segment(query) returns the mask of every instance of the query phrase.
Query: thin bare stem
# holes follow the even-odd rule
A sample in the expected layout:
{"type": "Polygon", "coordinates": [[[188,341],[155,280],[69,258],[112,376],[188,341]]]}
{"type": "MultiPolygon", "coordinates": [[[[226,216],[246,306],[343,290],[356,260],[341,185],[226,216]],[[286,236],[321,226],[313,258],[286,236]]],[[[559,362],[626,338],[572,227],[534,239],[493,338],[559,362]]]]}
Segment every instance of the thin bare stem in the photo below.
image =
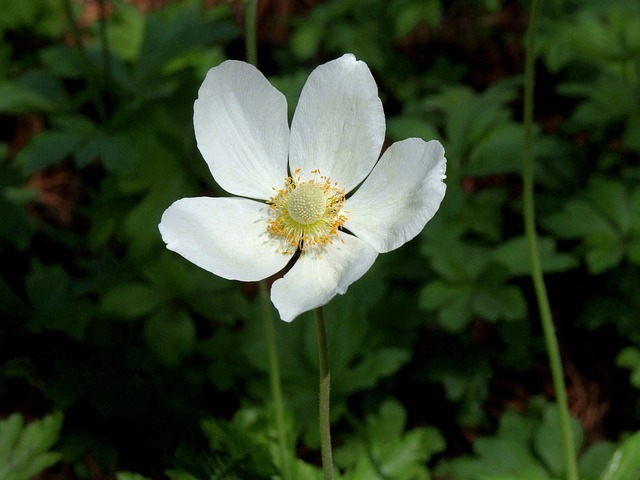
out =
{"type": "Polygon", "coordinates": [[[276,427],[281,458],[283,480],[291,480],[291,470],[287,453],[288,449],[287,432],[285,418],[283,396],[281,386],[281,380],[277,346],[273,323],[272,309],[269,297],[268,286],[266,280],[262,280],[259,284],[260,299],[268,354],[268,366],[271,395],[275,413],[276,427]]]}
{"type": "Polygon", "coordinates": [[[578,473],[575,450],[570,421],[570,416],[561,357],[553,322],[546,288],[542,271],[538,247],[535,221],[533,157],[533,115],[535,43],[535,37],[541,4],[541,0],[533,0],[527,35],[526,50],[524,104],[524,155],[523,192],[525,229],[531,264],[531,273],[538,304],[540,317],[556,395],[556,401],[559,414],[567,480],[578,480],[578,473]]]}
{"type": "Polygon", "coordinates": [[[318,307],[315,311],[317,328],[319,353],[320,379],[319,412],[319,417],[322,461],[324,476],[324,480],[332,480],[333,476],[333,465],[330,426],[330,378],[328,348],[326,329],[322,307],[318,307]]]}
{"type": "Polygon", "coordinates": [[[245,16],[246,56],[248,62],[256,67],[258,62],[257,55],[256,24],[258,0],[245,0],[246,8],[245,16]]]}

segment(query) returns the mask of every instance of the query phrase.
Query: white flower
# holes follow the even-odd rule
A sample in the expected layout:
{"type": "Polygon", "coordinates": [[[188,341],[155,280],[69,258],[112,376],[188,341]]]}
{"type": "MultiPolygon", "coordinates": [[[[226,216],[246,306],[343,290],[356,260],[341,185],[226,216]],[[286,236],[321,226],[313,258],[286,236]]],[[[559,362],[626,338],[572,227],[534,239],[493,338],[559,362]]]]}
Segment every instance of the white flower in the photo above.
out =
{"type": "Polygon", "coordinates": [[[337,294],[342,294],[371,267],[377,255],[397,248],[417,235],[438,209],[445,193],[445,151],[439,142],[411,138],[391,145],[378,160],[385,135],[385,117],[375,82],[366,64],[347,54],[315,69],[305,83],[289,130],[286,100],[255,67],[240,61],[227,61],[209,71],[194,104],[194,126],[198,146],[214,178],[221,187],[237,197],[212,198],[204,197],[179,199],[164,212],[159,228],[167,247],[202,268],[224,278],[243,281],[258,281],[279,272],[299,253],[291,269],[272,285],[271,298],[283,320],[289,322],[304,312],[326,304],[337,294]]]}

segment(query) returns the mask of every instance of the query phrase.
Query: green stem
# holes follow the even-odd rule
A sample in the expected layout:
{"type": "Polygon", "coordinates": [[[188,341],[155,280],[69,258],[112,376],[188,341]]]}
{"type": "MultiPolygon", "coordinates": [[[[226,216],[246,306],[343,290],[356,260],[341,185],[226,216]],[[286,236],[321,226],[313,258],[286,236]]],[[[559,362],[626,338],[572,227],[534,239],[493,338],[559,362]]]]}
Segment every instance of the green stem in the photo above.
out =
{"type": "Polygon", "coordinates": [[[283,480],[291,480],[291,472],[288,453],[287,433],[285,419],[285,413],[281,382],[279,363],[270,301],[268,287],[266,280],[261,280],[259,284],[260,299],[267,346],[270,387],[273,405],[274,405],[277,434],[281,458],[283,480]]]}
{"type": "Polygon", "coordinates": [[[77,49],[80,59],[83,64],[87,75],[88,87],[94,99],[94,104],[100,118],[103,122],[107,118],[105,105],[101,96],[98,80],[94,67],[88,56],[83,44],[79,28],[75,20],[71,3],[71,0],[63,0],[62,2],[64,13],[68,23],[75,47],[77,49]]]}
{"type": "Polygon", "coordinates": [[[331,440],[330,425],[330,378],[327,335],[322,307],[318,307],[315,311],[316,317],[318,339],[320,372],[319,420],[320,428],[321,452],[324,477],[325,480],[332,480],[333,476],[333,466],[331,440]]]}
{"type": "Polygon", "coordinates": [[[257,57],[257,49],[256,28],[257,6],[258,0],[245,0],[246,9],[245,14],[246,56],[248,62],[256,67],[258,62],[257,57]]]}
{"type": "Polygon", "coordinates": [[[523,190],[525,229],[532,270],[532,278],[537,299],[542,327],[548,355],[556,396],[556,400],[560,422],[567,480],[578,480],[578,474],[574,442],[571,429],[569,409],[561,357],[553,322],[547,293],[540,262],[535,223],[534,188],[533,157],[533,114],[535,43],[535,37],[541,4],[541,0],[532,0],[532,7],[526,43],[525,81],[524,98],[524,157],[523,190]]]}
{"type": "MultiPolygon", "coordinates": [[[[285,418],[285,411],[281,383],[280,371],[276,340],[274,330],[272,312],[267,281],[262,279],[259,283],[261,304],[268,354],[269,377],[271,394],[275,412],[277,434],[281,460],[283,480],[292,480],[288,451],[287,432],[285,418]]],[[[247,61],[257,68],[256,41],[256,19],[257,0],[246,0],[246,43],[247,61]]]]}

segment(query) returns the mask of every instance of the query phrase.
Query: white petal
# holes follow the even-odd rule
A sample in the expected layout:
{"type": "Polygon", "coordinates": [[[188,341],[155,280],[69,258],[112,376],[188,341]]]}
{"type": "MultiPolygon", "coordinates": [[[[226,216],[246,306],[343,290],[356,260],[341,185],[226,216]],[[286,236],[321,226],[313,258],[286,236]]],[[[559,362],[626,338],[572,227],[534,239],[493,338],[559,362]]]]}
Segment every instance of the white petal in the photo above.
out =
{"type": "Polygon", "coordinates": [[[378,254],[374,249],[356,237],[339,232],[340,239],[318,253],[314,252],[305,252],[297,261],[291,270],[273,284],[271,292],[271,298],[283,321],[290,322],[302,313],[326,304],[338,294],[344,294],[350,285],[364,275],[373,264],[378,254]]]}
{"type": "Polygon", "coordinates": [[[376,84],[366,64],[349,53],[340,58],[317,67],[311,74],[302,91],[292,122],[290,148],[290,171],[301,168],[304,181],[309,175],[311,170],[320,169],[321,173],[338,182],[338,187],[348,192],[363,180],[370,172],[379,156],[385,133],[385,117],[376,84]]]}
{"type": "Polygon", "coordinates": [[[226,279],[246,281],[256,281],[267,277],[283,269],[291,256],[278,253],[278,243],[269,236],[266,230],[267,225],[268,205],[251,200],[238,198],[220,198],[198,197],[181,199],[175,202],[164,212],[159,227],[163,239],[167,244],[167,248],[178,253],[188,260],[200,267],[226,279]]]}
{"type": "Polygon", "coordinates": [[[286,100],[255,67],[243,62],[229,60],[209,70],[194,104],[194,127],[198,147],[208,165],[213,176],[220,186],[230,193],[253,198],[267,199],[273,196],[273,187],[282,188],[287,172],[287,164],[289,136],[286,100]]]}
{"type": "Polygon", "coordinates": [[[419,234],[438,209],[446,191],[445,179],[446,161],[442,145],[436,141],[425,142],[417,137],[392,144],[385,152],[371,174],[357,191],[345,203],[348,220],[344,227],[382,253],[395,249],[419,234]]]}

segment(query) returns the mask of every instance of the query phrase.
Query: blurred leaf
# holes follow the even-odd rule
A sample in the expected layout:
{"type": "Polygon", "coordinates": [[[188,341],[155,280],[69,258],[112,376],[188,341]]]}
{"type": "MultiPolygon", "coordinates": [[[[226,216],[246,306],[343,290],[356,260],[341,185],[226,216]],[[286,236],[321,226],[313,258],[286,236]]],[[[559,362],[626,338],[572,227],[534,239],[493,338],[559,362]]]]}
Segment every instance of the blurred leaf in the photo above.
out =
{"type": "Polygon", "coordinates": [[[92,315],[92,306],[78,295],[74,289],[74,285],[69,274],[60,265],[46,266],[35,262],[25,280],[26,290],[34,310],[29,322],[29,328],[35,332],[51,330],[61,331],[74,338],[79,339],[83,337],[92,315]]]}
{"type": "Polygon", "coordinates": [[[74,132],[46,131],[39,134],[25,147],[21,150],[16,157],[16,162],[21,168],[24,174],[27,175],[52,165],[58,164],[71,155],[76,148],[86,139],[86,133],[74,132]]]}
{"type": "MultiPolygon", "coordinates": [[[[473,444],[474,456],[463,456],[442,464],[439,473],[450,476],[458,480],[494,479],[543,480],[555,480],[563,471],[562,448],[557,447],[560,443],[560,435],[555,405],[546,405],[542,410],[542,420],[535,408],[531,408],[528,415],[521,415],[512,411],[505,412],[501,417],[499,428],[495,435],[477,438],[473,444]]],[[[573,419],[574,434],[581,438],[582,430],[578,421],[573,419]]]]}
{"type": "Polygon", "coordinates": [[[394,141],[399,141],[408,138],[420,138],[426,141],[433,139],[438,138],[437,130],[434,124],[425,119],[418,117],[414,117],[406,115],[387,118],[387,136],[394,141]]]}
{"type": "Polygon", "coordinates": [[[616,364],[620,367],[631,370],[630,379],[631,383],[635,388],[640,389],[640,349],[633,347],[628,347],[621,349],[616,357],[616,364]]]}
{"type": "Polygon", "coordinates": [[[486,355],[472,351],[466,343],[462,345],[448,345],[443,352],[433,359],[425,369],[424,379],[429,382],[441,384],[448,400],[456,405],[456,419],[461,425],[473,427],[483,424],[486,420],[485,403],[489,393],[489,382],[494,374],[486,355]]]}
{"type": "Polygon", "coordinates": [[[226,21],[210,20],[207,15],[202,15],[199,8],[180,8],[175,17],[168,21],[155,14],[148,15],[144,38],[140,51],[139,58],[136,63],[134,76],[137,84],[141,87],[152,81],[153,76],[159,72],[166,62],[186,52],[195,47],[233,39],[240,33],[236,25],[226,21]]]}
{"type": "Polygon", "coordinates": [[[124,472],[120,472],[116,473],[116,479],[119,480],[151,480],[149,478],[136,473],[124,472]]]}
{"type": "Polygon", "coordinates": [[[503,173],[517,173],[521,171],[523,130],[520,124],[505,122],[497,125],[482,138],[478,142],[470,153],[469,158],[469,163],[465,165],[463,170],[466,175],[481,176],[503,173]]]}
{"type": "Polygon", "coordinates": [[[429,27],[435,28],[438,24],[442,15],[441,11],[442,7],[440,0],[428,0],[426,1],[413,1],[389,2],[394,12],[394,37],[402,37],[407,35],[417,27],[420,22],[426,22],[429,27]]]}
{"type": "Polygon", "coordinates": [[[9,201],[5,197],[7,189],[0,188],[0,240],[6,241],[10,243],[20,250],[24,250],[29,244],[33,231],[33,226],[32,222],[24,208],[9,201]]]}
{"type": "Polygon", "coordinates": [[[101,160],[102,164],[107,171],[126,171],[132,169],[132,150],[127,139],[124,134],[109,135],[101,132],[96,132],[76,151],[75,155],[76,165],[80,168],[86,167],[93,161],[97,159],[101,160]]]}
{"type": "MultiPolygon", "coordinates": [[[[535,452],[540,456],[551,473],[560,478],[565,472],[564,448],[560,426],[560,418],[557,409],[555,405],[548,405],[544,408],[542,423],[536,430],[533,438],[534,448],[535,452]]],[[[577,451],[580,451],[583,440],[583,431],[580,423],[576,418],[572,417],[570,419],[574,444],[577,451]]]]}
{"type": "Polygon", "coordinates": [[[381,405],[378,413],[368,417],[365,424],[359,434],[346,440],[344,445],[336,449],[335,456],[336,463],[347,470],[344,480],[367,480],[373,478],[393,478],[399,480],[428,480],[430,476],[425,464],[428,459],[445,448],[445,440],[435,428],[418,428],[405,432],[406,424],[406,413],[402,405],[393,400],[388,400],[381,405]]]}
{"type": "Polygon", "coordinates": [[[324,32],[322,26],[318,24],[310,22],[304,22],[295,31],[291,38],[290,43],[293,52],[299,59],[308,59],[317,53],[318,47],[323,36],[324,32]]]}
{"type": "Polygon", "coordinates": [[[589,184],[588,199],[570,200],[560,212],[551,215],[543,223],[560,238],[576,238],[582,241],[586,251],[584,255],[591,272],[601,273],[616,267],[626,257],[632,262],[636,262],[640,240],[640,233],[638,215],[634,215],[635,210],[640,204],[640,186],[630,192],[623,182],[601,177],[596,175],[589,184]]]}
{"type": "Polygon", "coordinates": [[[29,112],[49,112],[53,110],[55,105],[50,99],[38,92],[27,86],[17,82],[5,81],[0,81],[0,112],[14,114],[29,112]]]}
{"type": "Polygon", "coordinates": [[[257,480],[270,480],[275,472],[265,440],[251,431],[252,427],[239,411],[231,422],[216,420],[206,420],[202,422],[202,429],[208,440],[212,455],[206,467],[206,471],[202,471],[197,478],[223,478],[231,480],[243,480],[249,478],[257,480]]]}
{"type": "Polygon", "coordinates": [[[618,449],[614,453],[606,468],[600,477],[600,480],[636,480],[640,475],[640,432],[637,432],[626,439],[618,449]]]}
{"type": "Polygon", "coordinates": [[[119,2],[114,14],[110,19],[107,32],[109,45],[118,55],[121,58],[128,61],[134,61],[138,59],[140,54],[145,33],[145,15],[135,5],[124,2],[119,2]]]}
{"type": "MultiPolygon", "coordinates": [[[[496,261],[507,267],[513,276],[529,275],[531,271],[530,261],[526,237],[522,236],[513,238],[505,242],[494,250],[493,255],[496,261]]],[[[560,272],[570,270],[578,266],[578,261],[572,254],[560,253],[556,251],[555,241],[551,238],[545,237],[538,237],[538,249],[543,272],[547,273],[560,272]]]]}
{"type": "Polygon", "coordinates": [[[28,2],[18,2],[11,0],[0,0],[0,10],[3,14],[0,18],[0,31],[7,29],[18,31],[28,28],[33,29],[42,35],[54,37],[62,34],[65,27],[61,10],[61,6],[56,2],[51,2],[47,0],[31,0],[28,2]]]}
{"type": "Polygon", "coordinates": [[[22,417],[18,414],[13,414],[4,420],[0,421],[0,480],[28,480],[38,474],[46,468],[58,462],[60,458],[60,454],[48,451],[56,443],[64,417],[60,414],[55,414],[33,422],[25,426],[22,417]]]}
{"type": "Polygon", "coordinates": [[[579,474],[581,480],[597,480],[601,472],[604,472],[606,466],[609,460],[612,456],[615,450],[616,446],[613,442],[607,441],[602,441],[592,445],[583,453],[579,459],[579,474]]]}
{"type": "Polygon", "coordinates": [[[85,78],[88,73],[79,55],[77,48],[69,46],[55,45],[42,50],[39,55],[49,71],[62,78],[71,78],[78,79],[85,78]]]}
{"type": "Polygon", "coordinates": [[[157,356],[160,361],[169,366],[178,366],[184,358],[192,353],[195,347],[197,338],[195,324],[193,320],[185,311],[166,308],[159,311],[147,319],[144,329],[144,335],[149,347],[157,356]]]}
{"type": "Polygon", "coordinates": [[[163,303],[165,299],[161,293],[144,284],[120,284],[115,286],[105,294],[102,300],[102,308],[109,313],[124,318],[138,318],[149,314],[163,303]]]}
{"type": "MultiPolygon", "coordinates": [[[[466,87],[458,85],[444,88],[442,92],[429,98],[427,106],[446,112],[445,129],[448,142],[448,156],[455,158],[464,158],[488,136],[495,129],[510,123],[510,115],[504,105],[515,97],[516,91],[515,87],[519,80],[512,79],[494,85],[480,94],[466,87]]],[[[498,141],[504,141],[504,137],[498,137],[498,141]]]]}

